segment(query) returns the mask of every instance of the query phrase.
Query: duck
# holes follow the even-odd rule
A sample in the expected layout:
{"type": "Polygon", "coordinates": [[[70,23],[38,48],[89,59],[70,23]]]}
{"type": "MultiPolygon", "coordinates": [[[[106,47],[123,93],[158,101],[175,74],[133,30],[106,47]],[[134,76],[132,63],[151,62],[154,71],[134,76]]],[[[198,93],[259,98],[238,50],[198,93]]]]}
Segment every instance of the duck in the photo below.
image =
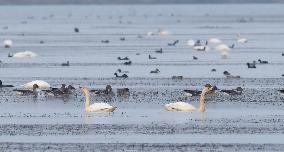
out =
{"type": "Polygon", "coordinates": [[[130,94],[129,88],[118,88],[117,91],[117,95],[120,96],[129,96],[130,94]]]}
{"type": "Polygon", "coordinates": [[[129,71],[122,71],[121,69],[117,69],[117,71],[115,72],[120,73],[129,73],[129,71]]]}
{"type": "Polygon", "coordinates": [[[101,40],[101,43],[109,43],[111,41],[107,40],[101,40]]]}
{"type": "Polygon", "coordinates": [[[256,62],[255,61],[252,63],[247,63],[248,68],[256,68],[256,62]]]}
{"type": "Polygon", "coordinates": [[[125,37],[121,37],[120,40],[121,41],[125,41],[126,40],[125,37]]]}
{"type": "Polygon", "coordinates": [[[32,95],[36,97],[37,96],[38,96],[39,89],[38,91],[39,87],[37,84],[33,84],[32,90],[24,90],[14,89],[13,91],[17,92],[17,95],[25,96],[32,95]]]}
{"type": "MultiPolygon", "coordinates": [[[[190,96],[190,97],[194,96],[198,96],[201,95],[202,91],[196,90],[183,90],[183,92],[184,92],[186,96],[190,96]]],[[[213,86],[211,90],[211,92],[210,90],[207,94],[213,93],[217,90],[220,90],[216,87],[218,86],[213,86]]]]}
{"type": "Polygon", "coordinates": [[[203,89],[200,95],[200,103],[199,108],[197,108],[192,105],[185,102],[178,102],[165,104],[164,107],[166,111],[175,112],[205,112],[205,96],[211,89],[212,91],[212,86],[210,84],[206,84],[203,89]]]}
{"type": "Polygon", "coordinates": [[[284,95],[284,89],[280,90],[277,91],[282,95],[284,95]]]}
{"type": "Polygon", "coordinates": [[[214,68],[210,70],[212,71],[210,72],[214,72],[218,71],[214,68]]]}
{"type": "Polygon", "coordinates": [[[236,38],[237,36],[237,41],[239,44],[242,43],[247,43],[249,41],[245,38],[242,38],[240,34],[241,33],[237,33],[236,38]]]}
{"type": "Polygon", "coordinates": [[[130,61],[122,63],[125,65],[131,65],[133,63],[130,61]]]}
{"type": "Polygon", "coordinates": [[[116,73],[113,74],[118,78],[128,78],[128,75],[124,74],[120,76],[116,73]]]}
{"type": "Polygon", "coordinates": [[[198,46],[194,46],[193,49],[197,51],[204,51],[208,50],[208,47],[206,46],[200,45],[196,45],[198,46]]]}
{"type": "Polygon", "coordinates": [[[159,50],[155,50],[156,53],[163,53],[163,49],[161,47],[159,50]]]}
{"type": "Polygon", "coordinates": [[[68,95],[72,94],[74,90],[76,90],[72,85],[68,85],[66,88],[66,84],[62,84],[61,88],[51,88],[51,90],[43,90],[47,95],[56,96],[61,96],[68,95]]]}
{"type": "Polygon", "coordinates": [[[236,89],[226,90],[222,90],[220,91],[227,95],[241,95],[243,90],[241,87],[237,87],[236,89]]]}
{"type": "Polygon", "coordinates": [[[198,57],[194,56],[193,55],[193,60],[198,60],[198,57]]]}
{"type": "Polygon", "coordinates": [[[68,60],[66,63],[62,63],[61,66],[69,66],[70,64],[68,60]]]}
{"type": "Polygon", "coordinates": [[[17,58],[31,58],[39,56],[35,53],[30,51],[24,51],[22,52],[18,52],[13,55],[12,56],[12,57],[17,58]]]}
{"type": "Polygon", "coordinates": [[[174,80],[182,80],[183,78],[183,76],[172,76],[171,78],[174,80]]]}
{"type": "Polygon", "coordinates": [[[113,112],[115,111],[117,107],[114,107],[106,103],[94,103],[90,105],[90,92],[88,88],[86,87],[82,87],[81,89],[83,93],[85,98],[85,102],[84,111],[87,112],[113,112]]]}
{"type": "Polygon", "coordinates": [[[29,82],[23,85],[21,85],[25,88],[32,89],[34,84],[37,84],[40,89],[50,88],[50,85],[46,82],[42,80],[35,80],[30,82],[29,82]]]}
{"type": "Polygon", "coordinates": [[[231,75],[228,71],[225,71],[222,73],[226,76],[231,75]]]}
{"type": "Polygon", "coordinates": [[[91,92],[94,92],[95,95],[108,95],[112,93],[112,89],[111,85],[106,85],[106,86],[105,90],[99,90],[95,89],[89,91],[91,92]]]}
{"type": "Polygon", "coordinates": [[[179,40],[176,40],[172,43],[168,43],[168,46],[176,46],[177,43],[179,43],[179,40]]]}
{"type": "Polygon", "coordinates": [[[157,73],[155,74],[160,73],[160,70],[159,69],[155,69],[155,70],[150,71],[150,73],[157,73]]]}
{"type": "Polygon", "coordinates": [[[13,41],[9,39],[3,41],[4,45],[4,48],[8,48],[12,47],[13,41]]]}
{"type": "Polygon", "coordinates": [[[151,60],[152,59],[158,59],[155,57],[153,57],[149,54],[148,58],[151,60]]]}
{"type": "Polygon", "coordinates": [[[228,47],[232,49],[235,47],[235,44],[232,44],[232,45],[228,47]]]}
{"type": "Polygon", "coordinates": [[[3,85],[2,80],[0,80],[0,88],[7,87],[15,87],[12,85],[3,85]]]}
{"type": "Polygon", "coordinates": [[[79,33],[79,28],[75,27],[74,30],[75,33],[79,33]]]}
{"type": "Polygon", "coordinates": [[[129,58],[127,57],[122,57],[124,58],[120,57],[117,57],[118,60],[129,60],[129,58]]]}
{"type": "Polygon", "coordinates": [[[268,61],[263,61],[260,59],[258,59],[259,63],[262,64],[268,64],[268,61]]]}

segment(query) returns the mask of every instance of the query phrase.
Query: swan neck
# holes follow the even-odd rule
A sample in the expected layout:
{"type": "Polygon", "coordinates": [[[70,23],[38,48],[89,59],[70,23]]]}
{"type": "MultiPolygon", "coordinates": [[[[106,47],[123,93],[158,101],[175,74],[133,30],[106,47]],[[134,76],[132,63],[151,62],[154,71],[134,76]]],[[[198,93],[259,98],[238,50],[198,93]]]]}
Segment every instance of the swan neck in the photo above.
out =
{"type": "Polygon", "coordinates": [[[205,110],[205,94],[203,90],[200,97],[200,104],[198,112],[199,111],[200,112],[204,112],[205,110]]]}
{"type": "Polygon", "coordinates": [[[90,96],[89,91],[85,90],[84,92],[85,100],[85,109],[88,109],[90,105],[90,96]]]}

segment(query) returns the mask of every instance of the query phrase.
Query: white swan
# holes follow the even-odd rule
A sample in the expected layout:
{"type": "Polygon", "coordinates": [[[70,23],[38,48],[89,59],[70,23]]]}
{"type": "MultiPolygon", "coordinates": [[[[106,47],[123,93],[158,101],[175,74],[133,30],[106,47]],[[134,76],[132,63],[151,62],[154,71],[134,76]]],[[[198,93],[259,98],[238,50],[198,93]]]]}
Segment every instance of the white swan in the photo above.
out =
{"type": "Polygon", "coordinates": [[[229,46],[228,46],[225,44],[221,44],[217,46],[216,45],[215,50],[219,51],[223,59],[226,59],[228,57],[230,49],[229,46]]]}
{"type": "Polygon", "coordinates": [[[6,48],[10,48],[11,47],[13,43],[12,40],[11,40],[7,39],[9,40],[4,40],[3,44],[4,42],[4,47],[6,48]]]}
{"type": "Polygon", "coordinates": [[[193,111],[200,112],[204,112],[205,110],[205,94],[212,90],[213,88],[210,84],[206,84],[204,87],[200,96],[200,104],[199,108],[195,108],[193,105],[183,102],[179,102],[171,103],[167,104],[164,106],[167,111],[176,111],[193,112],[193,111]]]}
{"type": "Polygon", "coordinates": [[[146,35],[149,36],[154,36],[156,34],[153,32],[147,32],[146,35]]]}
{"type": "Polygon", "coordinates": [[[31,58],[39,56],[35,53],[30,51],[22,51],[24,52],[19,52],[15,53],[12,57],[19,58],[31,58]]]}
{"type": "Polygon", "coordinates": [[[27,83],[23,85],[21,85],[25,88],[32,89],[34,84],[37,84],[40,89],[46,88],[44,89],[49,88],[50,88],[50,86],[47,82],[40,80],[34,80],[36,81],[32,81],[27,83]]]}
{"type": "Polygon", "coordinates": [[[209,44],[219,44],[223,42],[219,39],[217,38],[209,38],[208,41],[209,44]]]}
{"type": "Polygon", "coordinates": [[[159,28],[158,33],[160,36],[165,36],[170,35],[170,32],[162,29],[160,29],[159,28]]]}
{"type": "Polygon", "coordinates": [[[192,39],[191,39],[187,41],[187,45],[190,47],[194,47],[195,43],[196,42],[192,39]]]}
{"type": "Polygon", "coordinates": [[[237,42],[240,43],[247,43],[249,41],[245,38],[242,38],[240,35],[240,33],[237,33],[237,42]]]}
{"type": "Polygon", "coordinates": [[[90,98],[89,89],[86,87],[82,87],[81,90],[83,91],[85,98],[85,105],[84,110],[87,112],[112,112],[117,108],[115,107],[114,107],[106,103],[92,103],[94,104],[90,105],[90,98]]]}

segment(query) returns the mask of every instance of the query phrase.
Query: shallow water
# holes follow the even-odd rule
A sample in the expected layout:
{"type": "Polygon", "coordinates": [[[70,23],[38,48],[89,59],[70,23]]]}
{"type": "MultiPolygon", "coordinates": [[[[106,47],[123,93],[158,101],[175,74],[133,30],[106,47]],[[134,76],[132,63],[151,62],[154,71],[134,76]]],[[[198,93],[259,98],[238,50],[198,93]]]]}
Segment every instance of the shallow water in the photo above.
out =
{"type": "Polygon", "coordinates": [[[12,47],[0,49],[0,77],[4,84],[12,84],[19,88],[25,83],[35,79],[43,79],[55,87],[59,87],[61,83],[72,84],[77,88],[76,95],[69,96],[67,99],[41,96],[37,98],[16,96],[11,88],[0,88],[0,150],[39,151],[45,150],[56,151],[94,151],[94,149],[101,151],[189,151],[261,151],[283,151],[284,117],[283,105],[284,97],[276,91],[283,88],[284,82],[281,76],[284,70],[283,49],[284,27],[284,17],[283,5],[252,5],[146,5],[116,6],[112,5],[90,6],[0,6],[0,41],[7,39],[12,39],[14,43],[12,47]],[[218,91],[206,98],[206,113],[170,113],[163,110],[163,105],[169,102],[186,101],[198,107],[198,97],[187,97],[183,94],[182,89],[201,89],[206,82],[216,86],[221,89],[230,89],[240,86],[244,88],[243,94],[239,96],[227,96],[218,91]],[[85,85],[94,88],[104,88],[106,84],[111,84],[115,94],[112,98],[99,96],[93,97],[98,101],[107,102],[119,108],[113,113],[98,113],[86,114],[83,110],[83,97],[77,86],[85,85]],[[206,52],[198,52],[193,50],[186,45],[188,39],[200,39],[205,40],[212,37],[220,38],[228,45],[235,43],[235,34],[239,32],[250,41],[246,44],[236,44],[235,48],[231,50],[227,59],[222,59],[219,53],[212,49],[206,52]],[[29,50],[38,53],[38,57],[29,59],[9,58],[7,54],[25,50],[29,50]],[[115,79],[113,73],[119,68],[129,71],[129,79],[115,79]],[[170,32],[169,36],[146,36],[147,31],[156,32],[160,27],[170,32]],[[248,69],[245,64],[259,59],[266,60],[270,63],[263,65],[257,64],[257,69],[248,69]],[[130,87],[130,97],[117,96],[115,89],[130,87]],[[226,70],[235,75],[240,75],[242,79],[226,79],[222,72],[226,70]],[[118,56],[123,57],[128,56],[134,64],[128,66],[123,65],[123,61],[116,60],[118,56]],[[182,75],[184,80],[171,80],[172,75],[182,75]],[[159,68],[161,72],[157,74],[149,74],[154,68],[159,68]],[[166,45],[176,40],[180,41],[175,47],[166,45]],[[62,67],[60,63],[70,61],[70,67],[62,67]],[[158,48],[163,48],[164,54],[154,53],[158,48]],[[149,54],[158,58],[154,60],[147,59],[149,54]],[[74,27],[79,27],[80,33],[74,33],[74,27]],[[101,40],[110,40],[110,43],[101,43],[101,40]],[[198,60],[192,60],[193,55],[198,57],[198,60]],[[120,37],[125,37],[126,41],[120,41],[120,37]],[[215,68],[217,72],[211,72],[211,68],[215,68]],[[245,23],[239,21],[245,19],[245,23]]]}

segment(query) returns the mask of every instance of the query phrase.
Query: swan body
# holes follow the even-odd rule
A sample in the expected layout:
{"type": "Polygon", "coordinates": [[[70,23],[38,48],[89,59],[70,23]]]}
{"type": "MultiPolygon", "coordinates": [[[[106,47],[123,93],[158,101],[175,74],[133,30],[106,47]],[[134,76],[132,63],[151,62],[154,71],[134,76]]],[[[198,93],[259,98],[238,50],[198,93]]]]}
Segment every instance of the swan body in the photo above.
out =
{"type": "Polygon", "coordinates": [[[200,98],[200,104],[199,108],[195,108],[193,105],[183,102],[178,102],[165,104],[164,106],[167,111],[176,111],[193,112],[193,111],[204,112],[205,110],[205,94],[206,94],[212,90],[213,88],[210,84],[206,84],[204,87],[204,88],[201,93],[200,98]]]}
{"type": "Polygon", "coordinates": [[[21,85],[25,88],[29,89],[33,89],[33,85],[36,84],[37,84],[40,89],[46,88],[50,88],[50,86],[47,82],[40,80],[34,80],[36,81],[32,81],[27,83],[23,85],[21,85]]]}
{"type": "Polygon", "coordinates": [[[11,40],[7,39],[9,40],[4,40],[3,44],[4,42],[4,47],[6,48],[10,48],[11,47],[13,43],[12,40],[11,40]]]}
{"type": "Polygon", "coordinates": [[[187,45],[190,47],[194,47],[195,43],[195,41],[191,39],[187,41],[187,45]]]}
{"type": "Polygon", "coordinates": [[[170,35],[170,32],[165,30],[160,29],[159,28],[158,33],[160,36],[165,36],[170,35]]]}
{"type": "Polygon", "coordinates": [[[216,38],[210,38],[208,41],[209,44],[221,44],[222,42],[220,39],[216,38]]]}
{"type": "Polygon", "coordinates": [[[35,53],[30,51],[24,51],[22,52],[18,52],[13,55],[13,57],[18,58],[31,58],[39,56],[35,53]]]}
{"type": "Polygon", "coordinates": [[[238,33],[237,36],[237,42],[240,43],[247,43],[249,41],[245,38],[242,38],[240,35],[240,33],[238,33]]]}
{"type": "Polygon", "coordinates": [[[147,32],[146,35],[149,36],[154,36],[156,34],[153,32],[147,32]]]}
{"type": "Polygon", "coordinates": [[[115,107],[114,107],[106,103],[92,103],[94,104],[90,105],[90,96],[89,89],[86,87],[82,87],[81,90],[83,91],[85,98],[85,106],[84,110],[87,112],[112,112],[117,108],[115,107]]]}
{"type": "Polygon", "coordinates": [[[230,49],[226,44],[221,44],[217,46],[216,45],[215,50],[222,52],[226,52],[231,50],[230,49]]]}
{"type": "Polygon", "coordinates": [[[165,105],[165,109],[168,111],[194,111],[198,110],[192,105],[184,102],[176,102],[174,103],[170,103],[165,105]]]}

